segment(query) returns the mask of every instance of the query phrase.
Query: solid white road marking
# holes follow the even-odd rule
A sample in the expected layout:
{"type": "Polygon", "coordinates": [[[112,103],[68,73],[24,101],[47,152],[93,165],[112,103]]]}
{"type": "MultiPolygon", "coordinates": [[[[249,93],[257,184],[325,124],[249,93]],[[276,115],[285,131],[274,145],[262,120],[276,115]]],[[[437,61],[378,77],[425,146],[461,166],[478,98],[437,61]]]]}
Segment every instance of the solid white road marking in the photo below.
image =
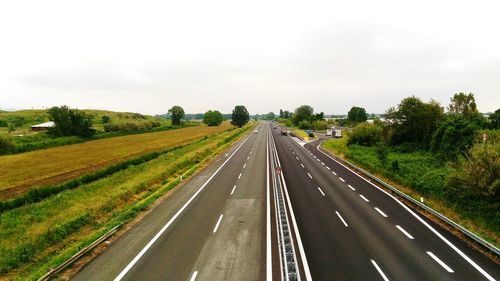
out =
{"type": "Polygon", "coordinates": [[[348,226],[348,225],[344,219],[343,218],[338,211],[335,211],[337,215],[342,222],[347,228],[348,226]]]}
{"type": "Polygon", "coordinates": [[[180,215],[185,209],[208,184],[218,173],[225,165],[236,153],[246,142],[250,137],[250,136],[245,139],[227,159],[221,165],[205,182],[190,198],[174,215],[157,233],[132,260],[120,273],[113,281],[118,281],[122,279],[127,273],[137,262],[148,250],[158,239],[168,228],[180,215]]]}
{"type": "Polygon", "coordinates": [[[310,173],[307,173],[310,178],[312,179],[312,177],[310,173]]]}
{"type": "Polygon", "coordinates": [[[396,225],[396,229],[397,228],[410,239],[414,240],[413,239],[415,238],[411,235],[404,229],[400,226],[398,225],[396,225]]]}
{"type": "Polygon", "coordinates": [[[272,261],[271,238],[271,226],[270,195],[270,191],[269,168],[269,134],[266,140],[267,145],[266,146],[266,168],[267,166],[266,173],[267,180],[266,193],[266,211],[267,215],[266,228],[266,281],[272,281],[272,261]]]}
{"type": "Polygon", "coordinates": [[[324,197],[325,195],[326,194],[322,191],[320,187],[317,187],[320,192],[324,197]]]}
{"type": "Polygon", "coordinates": [[[231,196],[233,194],[236,188],[236,186],[235,184],[231,192],[231,196]]]}
{"type": "Polygon", "coordinates": [[[371,260],[371,261],[374,266],[378,272],[382,277],[384,281],[389,281],[389,280],[382,270],[380,268],[376,262],[372,259],[371,260]]]}
{"type": "Polygon", "coordinates": [[[217,230],[220,224],[223,217],[223,215],[221,214],[214,228],[213,232],[214,234],[217,230]]]}
{"type": "Polygon", "coordinates": [[[301,162],[300,164],[302,167],[303,169],[304,167],[304,166],[301,162]]]}
{"type": "Polygon", "coordinates": [[[352,190],[355,191],[356,189],[350,185],[347,186],[352,190]]]}
{"type": "Polygon", "coordinates": [[[369,202],[369,200],[367,198],[360,194],[359,196],[360,196],[364,201],[369,202]]]}
{"type": "Polygon", "coordinates": [[[454,273],[454,271],[430,251],[425,252],[439,264],[447,271],[450,273],[454,273]]]}
{"type": "Polygon", "coordinates": [[[400,205],[400,206],[408,212],[418,220],[426,227],[451,248],[478,271],[485,277],[490,281],[497,281],[476,263],[468,256],[442,235],[413,211],[407,206],[399,200],[394,196],[378,186],[364,178],[359,175],[354,171],[329,155],[320,150],[319,145],[315,148],[324,155],[351,172],[358,177],[387,195],[400,205]]]}
{"type": "Polygon", "coordinates": [[[242,175],[241,172],[238,177],[238,179],[240,179],[242,175]]]}
{"type": "Polygon", "coordinates": [[[339,178],[342,182],[346,182],[345,181],[343,178],[339,177],[339,178]]]}
{"type": "Polygon", "coordinates": [[[387,217],[387,215],[381,210],[377,207],[375,207],[375,210],[379,213],[384,217],[387,217]]]}
{"type": "Polygon", "coordinates": [[[327,166],[326,168],[329,170],[331,170],[330,167],[327,166]]]}
{"type": "Polygon", "coordinates": [[[198,271],[195,271],[190,279],[190,281],[192,281],[196,280],[197,274],[198,276],[198,271]]]}

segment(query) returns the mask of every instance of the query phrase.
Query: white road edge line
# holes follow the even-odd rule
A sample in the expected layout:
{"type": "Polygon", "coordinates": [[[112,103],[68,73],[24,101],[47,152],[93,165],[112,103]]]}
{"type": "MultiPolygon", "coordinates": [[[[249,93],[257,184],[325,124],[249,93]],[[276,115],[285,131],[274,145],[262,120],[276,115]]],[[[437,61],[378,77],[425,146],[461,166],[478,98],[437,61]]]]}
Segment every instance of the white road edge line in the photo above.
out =
{"type": "Polygon", "coordinates": [[[341,177],[338,178],[343,182],[345,182],[345,180],[341,177]]]}
{"type": "Polygon", "coordinates": [[[348,227],[348,225],[344,219],[343,218],[338,211],[335,211],[335,212],[339,218],[345,226],[346,227],[348,227]]]}
{"type": "Polygon", "coordinates": [[[385,281],[389,281],[389,279],[387,277],[378,265],[372,258],[371,261],[374,266],[378,272],[382,277],[384,280],[385,281]]]}
{"type": "Polygon", "coordinates": [[[310,178],[312,179],[312,177],[310,173],[309,172],[307,173],[310,178]]]}
{"type": "Polygon", "coordinates": [[[191,197],[174,215],[157,233],[131,261],[127,265],[113,281],[118,281],[122,279],[127,273],[137,262],[148,250],[158,239],[168,228],[180,215],[185,209],[197,196],[208,184],[215,176],[246,142],[252,135],[249,135],[236,149],[222,164],[207,180],[191,197]]]}
{"type": "Polygon", "coordinates": [[[220,224],[223,217],[223,214],[221,214],[214,228],[213,232],[214,234],[217,230],[220,224]]]}
{"type": "Polygon", "coordinates": [[[194,272],[191,278],[190,277],[190,281],[192,281],[196,280],[197,274],[198,276],[198,271],[194,271],[194,272]]]}
{"type": "Polygon", "coordinates": [[[235,184],[230,194],[232,195],[234,192],[236,188],[236,186],[235,184]]]}
{"type": "Polygon", "coordinates": [[[320,187],[317,187],[320,192],[324,197],[325,195],[326,194],[322,191],[320,187]]]}
{"type": "MultiPolygon", "coordinates": [[[[266,191],[266,281],[272,281],[272,260],[271,237],[271,222],[270,199],[270,195],[269,162],[269,134],[265,141],[267,142],[266,149],[266,168],[267,166],[266,173],[267,180],[266,191]]],[[[271,132],[268,133],[271,134],[271,132]]]]}
{"type": "Polygon", "coordinates": [[[356,189],[352,186],[348,184],[348,186],[351,190],[355,191],[356,189]]]}
{"type": "Polygon", "coordinates": [[[373,183],[369,181],[363,177],[359,175],[351,169],[329,155],[320,150],[318,144],[317,150],[346,169],[350,171],[357,176],[368,183],[381,191],[394,200],[399,204],[407,211],[423,224],[426,227],[437,236],[451,248],[456,252],[485,277],[490,281],[497,281],[469,257],[459,249],[424,220],[413,211],[410,208],[400,201],[394,196],[373,183]]]}
{"type": "Polygon", "coordinates": [[[398,225],[396,225],[396,229],[397,227],[402,233],[408,237],[408,238],[413,240],[415,238],[411,235],[404,229],[400,226],[398,225]]]}
{"type": "Polygon", "coordinates": [[[369,200],[361,194],[359,195],[365,202],[369,202],[369,200]]]}
{"type": "MultiPolygon", "coordinates": [[[[283,184],[287,201],[288,208],[290,212],[290,216],[292,220],[292,224],[296,235],[297,244],[299,248],[299,252],[301,257],[303,267],[306,281],[312,281],[312,279],[307,259],[305,253],[300,234],[298,229],[297,224],[294,213],[291,203],[286,184],[283,174],[283,172],[280,173],[280,177],[282,180],[283,184]]],[[[281,167],[281,165],[279,157],[276,151],[275,152],[279,166],[281,167]]],[[[274,136],[273,141],[275,144],[274,140],[274,136]]]]}
{"type": "Polygon", "coordinates": [[[447,265],[441,260],[431,252],[429,251],[426,252],[426,253],[439,264],[447,271],[450,273],[454,273],[454,271],[447,265]]]}
{"type": "Polygon", "coordinates": [[[375,210],[384,217],[388,217],[382,210],[377,207],[374,207],[375,210]]]}

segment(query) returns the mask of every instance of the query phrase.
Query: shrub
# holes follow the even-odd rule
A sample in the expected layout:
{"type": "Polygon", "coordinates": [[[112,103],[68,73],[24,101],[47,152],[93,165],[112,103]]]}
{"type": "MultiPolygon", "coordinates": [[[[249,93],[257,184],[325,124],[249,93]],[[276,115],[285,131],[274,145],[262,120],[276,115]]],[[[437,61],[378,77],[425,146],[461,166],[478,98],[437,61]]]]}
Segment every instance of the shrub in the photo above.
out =
{"type": "Polygon", "coordinates": [[[298,127],[301,129],[309,129],[311,127],[310,122],[306,120],[303,120],[299,122],[298,127]]]}
{"type": "Polygon", "coordinates": [[[313,129],[316,130],[326,130],[328,126],[328,123],[325,121],[313,121],[312,126],[313,129]]]}
{"type": "Polygon", "coordinates": [[[353,144],[357,144],[366,146],[370,146],[374,145],[383,141],[383,129],[378,126],[366,123],[360,123],[354,127],[352,131],[349,135],[348,145],[353,144]]]}
{"type": "Polygon", "coordinates": [[[0,134],[0,154],[5,154],[9,152],[13,149],[13,145],[11,140],[8,135],[0,134]]]}
{"type": "Polygon", "coordinates": [[[222,113],[216,110],[210,110],[205,113],[203,118],[203,122],[209,126],[217,126],[221,124],[223,120],[223,116],[222,113]]]}

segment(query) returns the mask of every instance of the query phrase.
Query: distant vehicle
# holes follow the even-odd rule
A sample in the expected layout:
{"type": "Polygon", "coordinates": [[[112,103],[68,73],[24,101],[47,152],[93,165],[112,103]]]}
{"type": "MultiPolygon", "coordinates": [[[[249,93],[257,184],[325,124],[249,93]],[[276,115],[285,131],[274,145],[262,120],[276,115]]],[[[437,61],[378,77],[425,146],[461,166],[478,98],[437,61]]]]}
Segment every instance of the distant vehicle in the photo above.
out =
{"type": "Polygon", "coordinates": [[[335,138],[341,138],[342,136],[342,130],[335,130],[335,138]]]}
{"type": "Polygon", "coordinates": [[[254,130],[254,133],[258,133],[258,130],[254,130]]]}
{"type": "Polygon", "coordinates": [[[333,130],[331,129],[327,129],[326,132],[326,136],[331,136],[329,137],[333,136],[333,130]]]}
{"type": "Polygon", "coordinates": [[[288,130],[284,129],[282,131],[281,129],[281,134],[284,135],[288,135],[288,130]]]}

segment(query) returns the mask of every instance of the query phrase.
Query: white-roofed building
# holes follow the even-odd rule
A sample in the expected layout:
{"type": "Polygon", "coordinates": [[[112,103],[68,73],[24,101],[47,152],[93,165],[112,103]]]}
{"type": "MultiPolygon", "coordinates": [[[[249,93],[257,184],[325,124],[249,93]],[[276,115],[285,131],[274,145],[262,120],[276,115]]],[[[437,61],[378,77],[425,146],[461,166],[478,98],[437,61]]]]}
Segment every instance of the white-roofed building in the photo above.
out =
{"type": "Polygon", "coordinates": [[[52,121],[48,121],[50,122],[47,122],[31,126],[31,130],[34,131],[42,131],[47,130],[55,126],[55,123],[52,121]]]}

